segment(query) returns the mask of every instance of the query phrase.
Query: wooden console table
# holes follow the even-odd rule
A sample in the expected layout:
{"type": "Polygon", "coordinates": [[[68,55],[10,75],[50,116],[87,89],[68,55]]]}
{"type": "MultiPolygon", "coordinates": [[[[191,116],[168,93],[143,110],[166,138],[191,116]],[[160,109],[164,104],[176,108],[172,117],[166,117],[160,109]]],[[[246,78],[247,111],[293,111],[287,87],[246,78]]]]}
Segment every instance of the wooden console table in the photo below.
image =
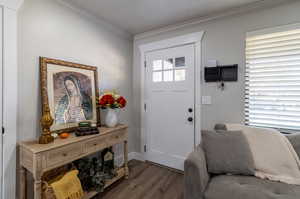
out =
{"type": "MultiPolygon", "coordinates": [[[[124,143],[124,166],[118,169],[116,177],[106,182],[105,188],[106,187],[123,177],[128,178],[129,173],[128,166],[128,148],[127,143],[128,137],[127,126],[123,125],[120,125],[114,128],[107,128],[103,127],[99,128],[100,134],[78,137],[72,134],[69,138],[65,139],[57,138],[53,143],[41,145],[36,142],[38,141],[27,141],[19,143],[20,147],[20,199],[26,199],[26,171],[30,172],[33,176],[34,180],[34,199],[42,199],[42,175],[46,172],[69,163],[73,161],[89,155],[119,143],[124,143]]],[[[91,198],[97,194],[97,192],[90,192],[85,194],[84,199],[88,199],[91,198]]]]}

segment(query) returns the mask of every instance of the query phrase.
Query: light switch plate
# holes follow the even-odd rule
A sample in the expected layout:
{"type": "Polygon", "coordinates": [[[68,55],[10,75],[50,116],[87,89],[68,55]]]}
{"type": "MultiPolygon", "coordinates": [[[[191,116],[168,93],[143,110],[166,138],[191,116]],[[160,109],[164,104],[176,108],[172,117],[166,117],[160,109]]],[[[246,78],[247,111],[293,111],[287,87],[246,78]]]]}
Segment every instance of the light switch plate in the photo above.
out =
{"type": "Polygon", "coordinates": [[[202,96],[202,104],[205,105],[211,105],[212,103],[211,96],[202,96]]]}

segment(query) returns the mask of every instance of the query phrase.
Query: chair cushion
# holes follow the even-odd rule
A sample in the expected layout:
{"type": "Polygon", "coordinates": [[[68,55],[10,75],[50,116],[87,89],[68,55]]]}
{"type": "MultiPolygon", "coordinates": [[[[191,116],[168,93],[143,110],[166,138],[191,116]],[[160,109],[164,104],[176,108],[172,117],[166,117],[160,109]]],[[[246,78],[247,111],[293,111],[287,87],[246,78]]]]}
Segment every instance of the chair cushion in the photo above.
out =
{"type": "Polygon", "coordinates": [[[265,180],[250,176],[239,176],[237,175],[233,176],[225,175],[221,175],[212,178],[209,184],[205,193],[205,199],[300,199],[300,186],[284,184],[285,183],[276,182],[265,180]]]}

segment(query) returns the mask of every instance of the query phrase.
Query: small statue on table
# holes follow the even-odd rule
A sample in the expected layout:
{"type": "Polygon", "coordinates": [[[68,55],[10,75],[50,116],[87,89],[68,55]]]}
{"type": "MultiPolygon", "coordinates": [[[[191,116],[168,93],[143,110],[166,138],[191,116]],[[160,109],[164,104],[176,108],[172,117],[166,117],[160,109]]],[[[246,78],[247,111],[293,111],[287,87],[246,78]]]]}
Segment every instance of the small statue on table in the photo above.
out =
{"type": "Polygon", "coordinates": [[[54,137],[51,135],[50,128],[52,125],[54,120],[53,119],[51,115],[49,106],[50,105],[46,104],[44,106],[43,116],[42,114],[41,122],[42,130],[42,134],[39,139],[39,144],[46,144],[50,143],[54,141],[54,137]]]}

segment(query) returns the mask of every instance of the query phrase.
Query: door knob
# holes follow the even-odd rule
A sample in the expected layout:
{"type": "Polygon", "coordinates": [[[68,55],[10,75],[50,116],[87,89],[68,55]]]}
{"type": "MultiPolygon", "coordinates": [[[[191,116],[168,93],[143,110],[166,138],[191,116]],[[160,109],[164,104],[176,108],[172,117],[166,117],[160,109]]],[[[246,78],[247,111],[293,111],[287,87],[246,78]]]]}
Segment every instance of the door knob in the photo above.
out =
{"type": "Polygon", "coordinates": [[[192,116],[191,118],[190,116],[188,119],[189,122],[192,122],[193,120],[192,116]]]}
{"type": "Polygon", "coordinates": [[[192,113],[190,112],[193,112],[193,109],[191,108],[189,108],[188,111],[188,112],[192,113]]]}

